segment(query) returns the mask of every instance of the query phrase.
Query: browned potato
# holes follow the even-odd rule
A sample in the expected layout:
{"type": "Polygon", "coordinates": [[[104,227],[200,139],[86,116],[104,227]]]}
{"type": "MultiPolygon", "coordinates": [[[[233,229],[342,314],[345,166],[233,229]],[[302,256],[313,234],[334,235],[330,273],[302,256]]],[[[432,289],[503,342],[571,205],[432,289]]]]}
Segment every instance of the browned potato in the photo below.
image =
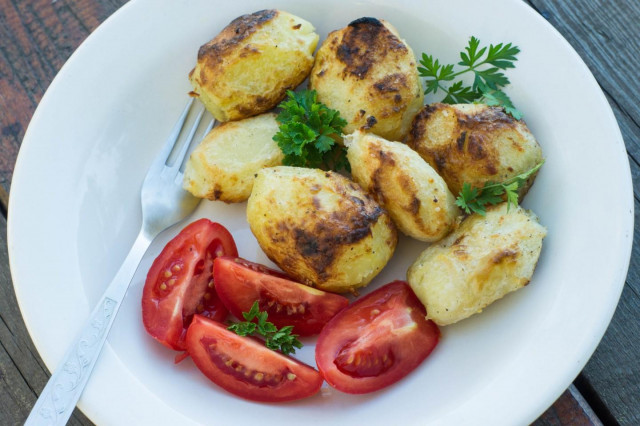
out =
{"type": "Polygon", "coordinates": [[[506,203],[487,208],[486,217],[474,214],[466,218],[454,232],[440,242],[428,247],[408,270],[407,280],[417,296],[426,307],[427,317],[440,325],[451,324],[477,313],[496,300],[528,284],[532,276],[540,254],[546,230],[538,221],[535,215],[518,207],[511,206],[508,213],[506,203]]]}
{"type": "Polygon", "coordinates": [[[283,11],[273,10],[263,10],[252,14],[240,16],[234,20],[218,35],[199,49],[197,63],[189,75],[195,93],[216,119],[222,122],[241,119],[264,112],[276,106],[283,98],[287,90],[295,88],[307,77],[313,64],[313,54],[319,38],[314,28],[309,22],[283,11]]]}
{"type": "Polygon", "coordinates": [[[272,139],[279,129],[275,114],[268,113],[241,120],[224,123],[214,128],[193,151],[186,164],[183,183],[183,188],[197,197],[223,201],[229,203],[242,202],[248,199],[252,189],[255,173],[265,167],[277,166],[282,163],[283,155],[276,142],[272,139]]]}
{"type": "Polygon", "coordinates": [[[310,77],[310,87],[318,92],[318,99],[329,107],[337,110],[348,123],[344,130],[345,135],[359,129],[370,131],[389,140],[402,141],[409,130],[412,119],[422,105],[424,96],[422,86],[418,76],[415,57],[411,49],[400,37],[396,29],[387,22],[373,18],[362,18],[352,22],[345,28],[331,32],[316,54],[316,59],[310,77]]]}
{"type": "Polygon", "coordinates": [[[347,292],[366,285],[381,271],[393,254],[397,241],[397,233],[389,216],[378,204],[355,183],[336,173],[312,169],[280,166],[263,169],[258,173],[247,206],[247,218],[251,229],[264,253],[283,270],[300,282],[323,290],[335,292],[347,292]]]}
{"type": "MultiPolygon", "coordinates": [[[[437,103],[423,107],[414,120],[406,141],[408,145],[419,153],[443,177],[451,191],[456,195],[461,191],[463,183],[467,182],[473,187],[482,187],[486,181],[503,181],[529,170],[542,161],[542,150],[524,122],[516,120],[500,108],[479,104],[469,104],[449,105],[437,103]]],[[[535,179],[535,173],[520,190],[520,197],[524,196],[535,179]]]]}
{"type": "Polygon", "coordinates": [[[391,142],[375,135],[357,131],[345,137],[345,144],[348,149],[347,155],[354,180],[374,196],[379,203],[388,211],[398,229],[407,235],[423,241],[433,242],[443,238],[454,226],[456,218],[460,213],[453,196],[442,178],[414,151],[401,142],[391,142]]]}

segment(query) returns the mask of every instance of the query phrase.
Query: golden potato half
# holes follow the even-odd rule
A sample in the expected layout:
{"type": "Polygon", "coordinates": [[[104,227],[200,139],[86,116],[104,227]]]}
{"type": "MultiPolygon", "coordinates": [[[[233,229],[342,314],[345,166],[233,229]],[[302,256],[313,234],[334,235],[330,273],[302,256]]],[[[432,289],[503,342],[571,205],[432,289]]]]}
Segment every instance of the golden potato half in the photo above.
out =
{"type": "Polygon", "coordinates": [[[440,325],[452,324],[479,312],[491,303],[507,294],[524,286],[530,281],[540,254],[546,230],[538,221],[535,215],[518,207],[511,207],[508,213],[506,203],[487,208],[486,217],[474,214],[466,218],[455,231],[439,243],[432,245],[423,252],[409,269],[407,275],[408,282],[427,310],[427,317],[440,325]]]}
{"type": "Polygon", "coordinates": [[[422,105],[424,96],[417,70],[415,57],[411,49],[400,37],[396,29],[387,22],[373,18],[362,18],[352,22],[345,28],[331,32],[318,51],[310,77],[310,87],[318,92],[318,99],[331,108],[338,110],[340,114],[348,123],[344,130],[347,135],[358,129],[370,131],[389,140],[401,141],[410,130],[411,121],[422,105]]]}
{"type": "Polygon", "coordinates": [[[455,203],[455,198],[444,181],[429,164],[424,161],[416,152],[400,142],[391,142],[372,134],[357,131],[345,137],[345,144],[348,148],[347,157],[351,166],[352,175],[355,181],[372,195],[389,213],[399,230],[409,236],[424,241],[432,242],[443,238],[454,226],[456,218],[460,213],[455,203]]]}
{"type": "Polygon", "coordinates": [[[313,64],[313,54],[319,37],[310,23],[300,18],[283,11],[273,10],[263,10],[252,14],[240,16],[234,20],[218,35],[199,49],[196,67],[188,74],[195,93],[216,119],[223,122],[245,118],[264,112],[276,106],[284,97],[286,90],[295,88],[307,77],[313,64]]]}
{"type": "Polygon", "coordinates": [[[381,271],[393,254],[397,241],[397,234],[391,219],[381,207],[355,183],[336,173],[312,169],[280,166],[261,170],[258,174],[247,207],[247,216],[250,227],[260,246],[268,257],[287,273],[300,282],[323,290],[335,292],[347,292],[366,285],[381,271]]]}
{"type": "MultiPolygon", "coordinates": [[[[406,141],[408,145],[419,153],[443,177],[449,188],[455,194],[459,194],[465,181],[473,187],[482,187],[486,181],[502,182],[531,169],[543,160],[542,149],[523,121],[516,120],[500,108],[479,104],[466,104],[450,105],[437,103],[423,107],[413,121],[411,130],[406,141]]],[[[535,179],[535,173],[520,190],[520,197],[524,196],[535,179]]]]}
{"type": "Polygon", "coordinates": [[[268,113],[238,121],[224,123],[213,129],[193,151],[186,164],[183,183],[183,188],[197,197],[223,201],[229,203],[246,201],[251,193],[256,172],[265,167],[280,165],[284,156],[273,138],[279,129],[275,114],[268,113]]]}

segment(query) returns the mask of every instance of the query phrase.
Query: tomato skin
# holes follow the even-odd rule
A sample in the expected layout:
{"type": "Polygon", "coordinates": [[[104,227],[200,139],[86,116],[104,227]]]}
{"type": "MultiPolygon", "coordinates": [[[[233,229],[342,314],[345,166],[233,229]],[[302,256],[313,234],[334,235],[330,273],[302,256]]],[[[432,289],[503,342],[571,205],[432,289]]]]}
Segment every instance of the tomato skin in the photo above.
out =
{"type": "Polygon", "coordinates": [[[232,236],[223,226],[205,219],[200,219],[188,225],[164,247],[162,251],[154,261],[147,275],[142,298],[142,314],[144,326],[148,333],[158,341],[169,348],[177,350],[186,350],[185,336],[193,315],[197,312],[216,320],[224,320],[228,312],[218,297],[211,282],[213,262],[215,258],[223,254],[237,256],[237,249],[232,236]]]}
{"type": "Polygon", "coordinates": [[[316,361],[319,369],[325,380],[333,387],[346,393],[359,394],[372,392],[393,384],[411,372],[430,354],[437,344],[440,336],[439,328],[431,321],[425,320],[426,310],[405,281],[394,281],[356,301],[338,314],[327,324],[320,334],[316,346],[316,361]]]}
{"type": "Polygon", "coordinates": [[[268,313],[269,321],[273,323],[279,328],[290,325],[294,327],[293,332],[302,336],[306,336],[319,333],[326,323],[337,313],[347,306],[349,302],[345,297],[315,289],[293,281],[283,273],[249,261],[239,258],[224,256],[215,259],[214,264],[215,288],[222,302],[233,315],[242,320],[242,313],[249,311],[254,302],[258,300],[260,310],[268,313]]]}
{"type": "Polygon", "coordinates": [[[300,399],[313,395],[318,392],[323,382],[321,375],[313,368],[298,361],[267,348],[263,343],[248,337],[242,337],[227,329],[225,325],[205,318],[196,314],[186,334],[187,350],[196,365],[204,375],[219,386],[231,393],[248,400],[264,402],[280,402],[300,399]]]}

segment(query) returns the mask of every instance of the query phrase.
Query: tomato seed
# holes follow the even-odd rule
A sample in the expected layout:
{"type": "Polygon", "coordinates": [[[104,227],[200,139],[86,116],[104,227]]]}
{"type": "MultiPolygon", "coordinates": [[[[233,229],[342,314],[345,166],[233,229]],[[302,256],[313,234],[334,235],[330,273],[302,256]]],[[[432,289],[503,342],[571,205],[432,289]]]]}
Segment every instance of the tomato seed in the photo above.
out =
{"type": "Polygon", "coordinates": [[[182,268],[181,266],[176,264],[172,267],[172,271],[177,272],[179,272],[182,268]]]}
{"type": "Polygon", "coordinates": [[[162,290],[166,290],[167,288],[166,284],[164,283],[163,282],[160,286],[161,291],[162,290]]]}
{"type": "Polygon", "coordinates": [[[166,270],[164,273],[164,277],[167,278],[171,277],[172,275],[172,274],[170,270],[166,270]]]}
{"type": "Polygon", "coordinates": [[[287,379],[291,381],[295,380],[297,376],[296,375],[292,373],[288,373],[287,375],[287,379]]]}
{"type": "Polygon", "coordinates": [[[175,285],[176,281],[176,279],[172,279],[174,278],[170,279],[168,282],[168,285],[171,286],[175,285]]]}

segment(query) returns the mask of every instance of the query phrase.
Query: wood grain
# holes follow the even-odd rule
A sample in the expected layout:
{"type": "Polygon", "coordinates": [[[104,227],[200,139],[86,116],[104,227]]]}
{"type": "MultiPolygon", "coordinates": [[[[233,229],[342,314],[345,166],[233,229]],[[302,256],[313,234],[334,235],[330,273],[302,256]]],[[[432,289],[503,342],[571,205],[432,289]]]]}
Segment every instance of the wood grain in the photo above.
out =
{"type": "MultiPolygon", "coordinates": [[[[12,173],[19,147],[33,112],[56,73],[81,42],[105,19],[127,0],[0,0],[0,213],[0,347],[0,425],[22,424],[49,374],[32,344],[18,310],[9,274],[6,246],[6,206],[12,173]]],[[[637,36],[640,31],[640,2],[623,0],[528,0],[531,4],[557,28],[582,56],[606,94],[620,124],[630,158],[636,199],[636,224],[640,213],[640,106],[637,101],[640,87],[637,71],[640,67],[640,41],[637,36]]],[[[535,422],[536,426],[551,425],[599,424],[598,415],[605,424],[635,425],[640,423],[640,309],[640,233],[636,225],[633,256],[623,296],[611,324],[600,345],[576,383],[577,388],[571,388],[561,396],[555,404],[535,422]]],[[[69,424],[93,424],[77,410],[69,424]]]]}
{"type": "Polygon", "coordinates": [[[636,75],[640,65],[640,39],[636,36],[640,31],[640,1],[576,1],[530,0],[531,4],[557,28],[582,57],[593,73],[606,95],[620,126],[628,153],[632,175],[635,200],[635,224],[631,262],[622,297],[612,321],[602,341],[576,382],[577,387],[588,400],[600,418],[606,423],[616,422],[623,425],[640,425],[640,294],[640,105],[637,98],[640,93],[640,81],[636,75]]]}
{"type": "Polygon", "coordinates": [[[0,162],[0,185],[8,194],[14,165],[25,131],[38,103],[44,94],[48,86],[64,63],[85,38],[105,19],[127,1],[125,0],[0,0],[0,72],[0,162]]]}
{"type": "Polygon", "coordinates": [[[536,426],[552,426],[575,425],[591,425],[595,426],[602,425],[602,423],[590,406],[573,384],[571,385],[552,406],[538,419],[531,425],[536,426]]]}
{"type": "MultiPolygon", "coordinates": [[[[18,425],[23,423],[49,377],[49,373],[32,343],[21,316],[14,293],[9,272],[6,233],[6,222],[4,217],[0,216],[0,408],[0,425],[18,425]]],[[[92,424],[77,408],[68,424],[73,425],[88,425],[92,424]]]]}

